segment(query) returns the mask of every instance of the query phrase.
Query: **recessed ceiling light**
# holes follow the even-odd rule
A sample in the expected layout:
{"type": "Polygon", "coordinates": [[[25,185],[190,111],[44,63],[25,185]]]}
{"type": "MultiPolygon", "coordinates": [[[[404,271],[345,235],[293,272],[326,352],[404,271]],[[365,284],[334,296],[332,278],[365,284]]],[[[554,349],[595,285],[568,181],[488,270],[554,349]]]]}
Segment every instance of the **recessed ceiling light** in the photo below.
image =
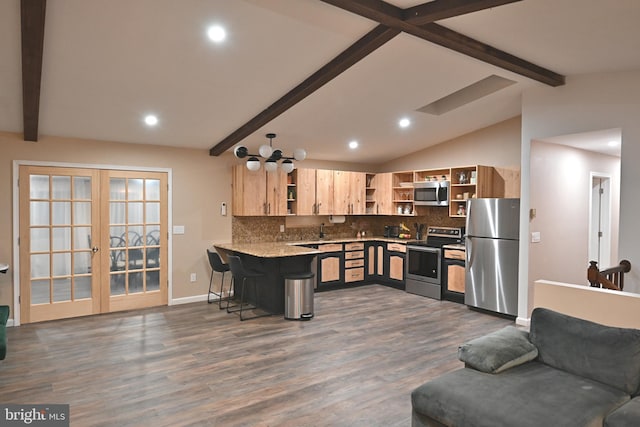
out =
{"type": "Polygon", "coordinates": [[[156,115],[150,114],[146,116],[145,115],[144,121],[146,125],[150,126],[154,126],[158,124],[158,118],[156,115]]]}
{"type": "Polygon", "coordinates": [[[403,118],[399,120],[398,124],[401,128],[405,128],[409,126],[410,126],[411,122],[408,118],[403,118]]]}
{"type": "Polygon", "coordinates": [[[353,140],[348,143],[350,149],[355,149],[359,146],[358,141],[354,140],[353,140]]]}
{"type": "Polygon", "coordinates": [[[615,140],[612,140],[608,142],[608,146],[613,147],[618,146],[619,144],[619,142],[615,140]]]}
{"type": "Polygon", "coordinates": [[[210,40],[216,43],[220,43],[226,39],[226,32],[224,28],[218,25],[213,25],[208,28],[207,33],[208,36],[210,40]]]}

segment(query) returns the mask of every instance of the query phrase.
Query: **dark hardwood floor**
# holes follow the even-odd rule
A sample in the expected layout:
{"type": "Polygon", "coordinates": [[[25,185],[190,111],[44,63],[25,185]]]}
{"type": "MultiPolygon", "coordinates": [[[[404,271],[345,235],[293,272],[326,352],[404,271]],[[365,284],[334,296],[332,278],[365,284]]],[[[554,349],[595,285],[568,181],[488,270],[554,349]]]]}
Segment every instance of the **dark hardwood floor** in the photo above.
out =
{"type": "Polygon", "coordinates": [[[378,285],[318,293],[315,297],[315,319],[306,322],[288,321],[279,316],[240,322],[237,316],[206,302],[26,325],[8,329],[8,355],[0,364],[0,403],[69,403],[72,426],[410,426],[410,393],[415,387],[438,375],[462,367],[456,356],[458,344],[510,324],[509,320],[472,311],[463,305],[421,297],[378,285]]]}

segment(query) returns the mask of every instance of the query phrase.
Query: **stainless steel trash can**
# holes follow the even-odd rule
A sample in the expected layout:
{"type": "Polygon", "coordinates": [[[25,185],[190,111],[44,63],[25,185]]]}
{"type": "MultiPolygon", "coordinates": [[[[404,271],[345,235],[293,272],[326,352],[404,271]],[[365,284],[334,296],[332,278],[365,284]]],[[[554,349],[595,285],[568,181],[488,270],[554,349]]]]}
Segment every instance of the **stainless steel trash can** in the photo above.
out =
{"type": "Polygon", "coordinates": [[[314,315],[314,274],[310,272],[303,273],[289,274],[285,275],[285,319],[294,320],[310,320],[314,315]]]}

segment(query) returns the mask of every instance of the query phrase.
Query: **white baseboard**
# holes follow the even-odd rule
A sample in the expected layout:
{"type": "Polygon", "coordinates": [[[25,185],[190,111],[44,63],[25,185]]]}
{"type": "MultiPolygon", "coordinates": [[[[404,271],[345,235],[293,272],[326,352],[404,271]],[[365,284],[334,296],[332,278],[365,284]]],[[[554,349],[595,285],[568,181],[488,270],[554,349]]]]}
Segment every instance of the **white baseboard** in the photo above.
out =
{"type": "Polygon", "coordinates": [[[14,325],[14,320],[15,319],[11,318],[7,320],[7,322],[6,326],[9,327],[13,327],[14,325]]]}
{"type": "Polygon", "coordinates": [[[197,302],[207,301],[207,294],[202,294],[204,295],[199,295],[172,299],[172,301],[168,304],[171,305],[176,305],[192,303],[197,302]]]}
{"type": "Polygon", "coordinates": [[[531,327],[530,326],[531,319],[529,318],[517,317],[515,323],[518,325],[523,326],[527,328],[531,327]]]}
{"type": "MultiPolygon", "coordinates": [[[[174,298],[168,305],[176,305],[192,303],[206,301],[208,300],[208,294],[202,294],[204,295],[199,295],[187,297],[178,298],[174,298]]],[[[225,290],[222,297],[226,297],[229,291],[225,290]]],[[[217,302],[218,300],[217,295],[212,302],[217,302]]]]}

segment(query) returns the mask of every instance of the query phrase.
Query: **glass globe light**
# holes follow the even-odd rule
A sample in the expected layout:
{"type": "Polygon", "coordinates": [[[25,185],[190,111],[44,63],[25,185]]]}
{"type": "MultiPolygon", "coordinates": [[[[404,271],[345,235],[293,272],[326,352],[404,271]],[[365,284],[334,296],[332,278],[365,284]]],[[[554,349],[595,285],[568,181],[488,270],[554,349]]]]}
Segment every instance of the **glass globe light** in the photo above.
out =
{"type": "Polygon", "coordinates": [[[287,173],[291,173],[294,169],[294,164],[290,159],[286,159],[281,163],[281,167],[284,172],[287,173]]]}
{"type": "Polygon", "coordinates": [[[268,158],[272,155],[273,151],[272,147],[269,145],[264,144],[259,147],[259,154],[264,158],[268,158]]]}
{"type": "Polygon", "coordinates": [[[237,146],[234,150],[234,155],[238,158],[243,158],[247,156],[248,155],[248,151],[247,147],[243,146],[237,146]]]}
{"type": "Polygon", "coordinates": [[[256,171],[260,169],[260,162],[258,158],[256,157],[250,157],[247,162],[246,165],[247,168],[251,171],[256,171]]]}
{"type": "Polygon", "coordinates": [[[293,155],[294,159],[298,161],[302,161],[305,159],[307,154],[305,150],[301,148],[299,148],[294,150],[293,155]]]}
{"type": "Polygon", "coordinates": [[[275,172],[277,169],[277,163],[275,159],[271,158],[270,158],[265,161],[265,170],[268,172],[275,172]]]}

